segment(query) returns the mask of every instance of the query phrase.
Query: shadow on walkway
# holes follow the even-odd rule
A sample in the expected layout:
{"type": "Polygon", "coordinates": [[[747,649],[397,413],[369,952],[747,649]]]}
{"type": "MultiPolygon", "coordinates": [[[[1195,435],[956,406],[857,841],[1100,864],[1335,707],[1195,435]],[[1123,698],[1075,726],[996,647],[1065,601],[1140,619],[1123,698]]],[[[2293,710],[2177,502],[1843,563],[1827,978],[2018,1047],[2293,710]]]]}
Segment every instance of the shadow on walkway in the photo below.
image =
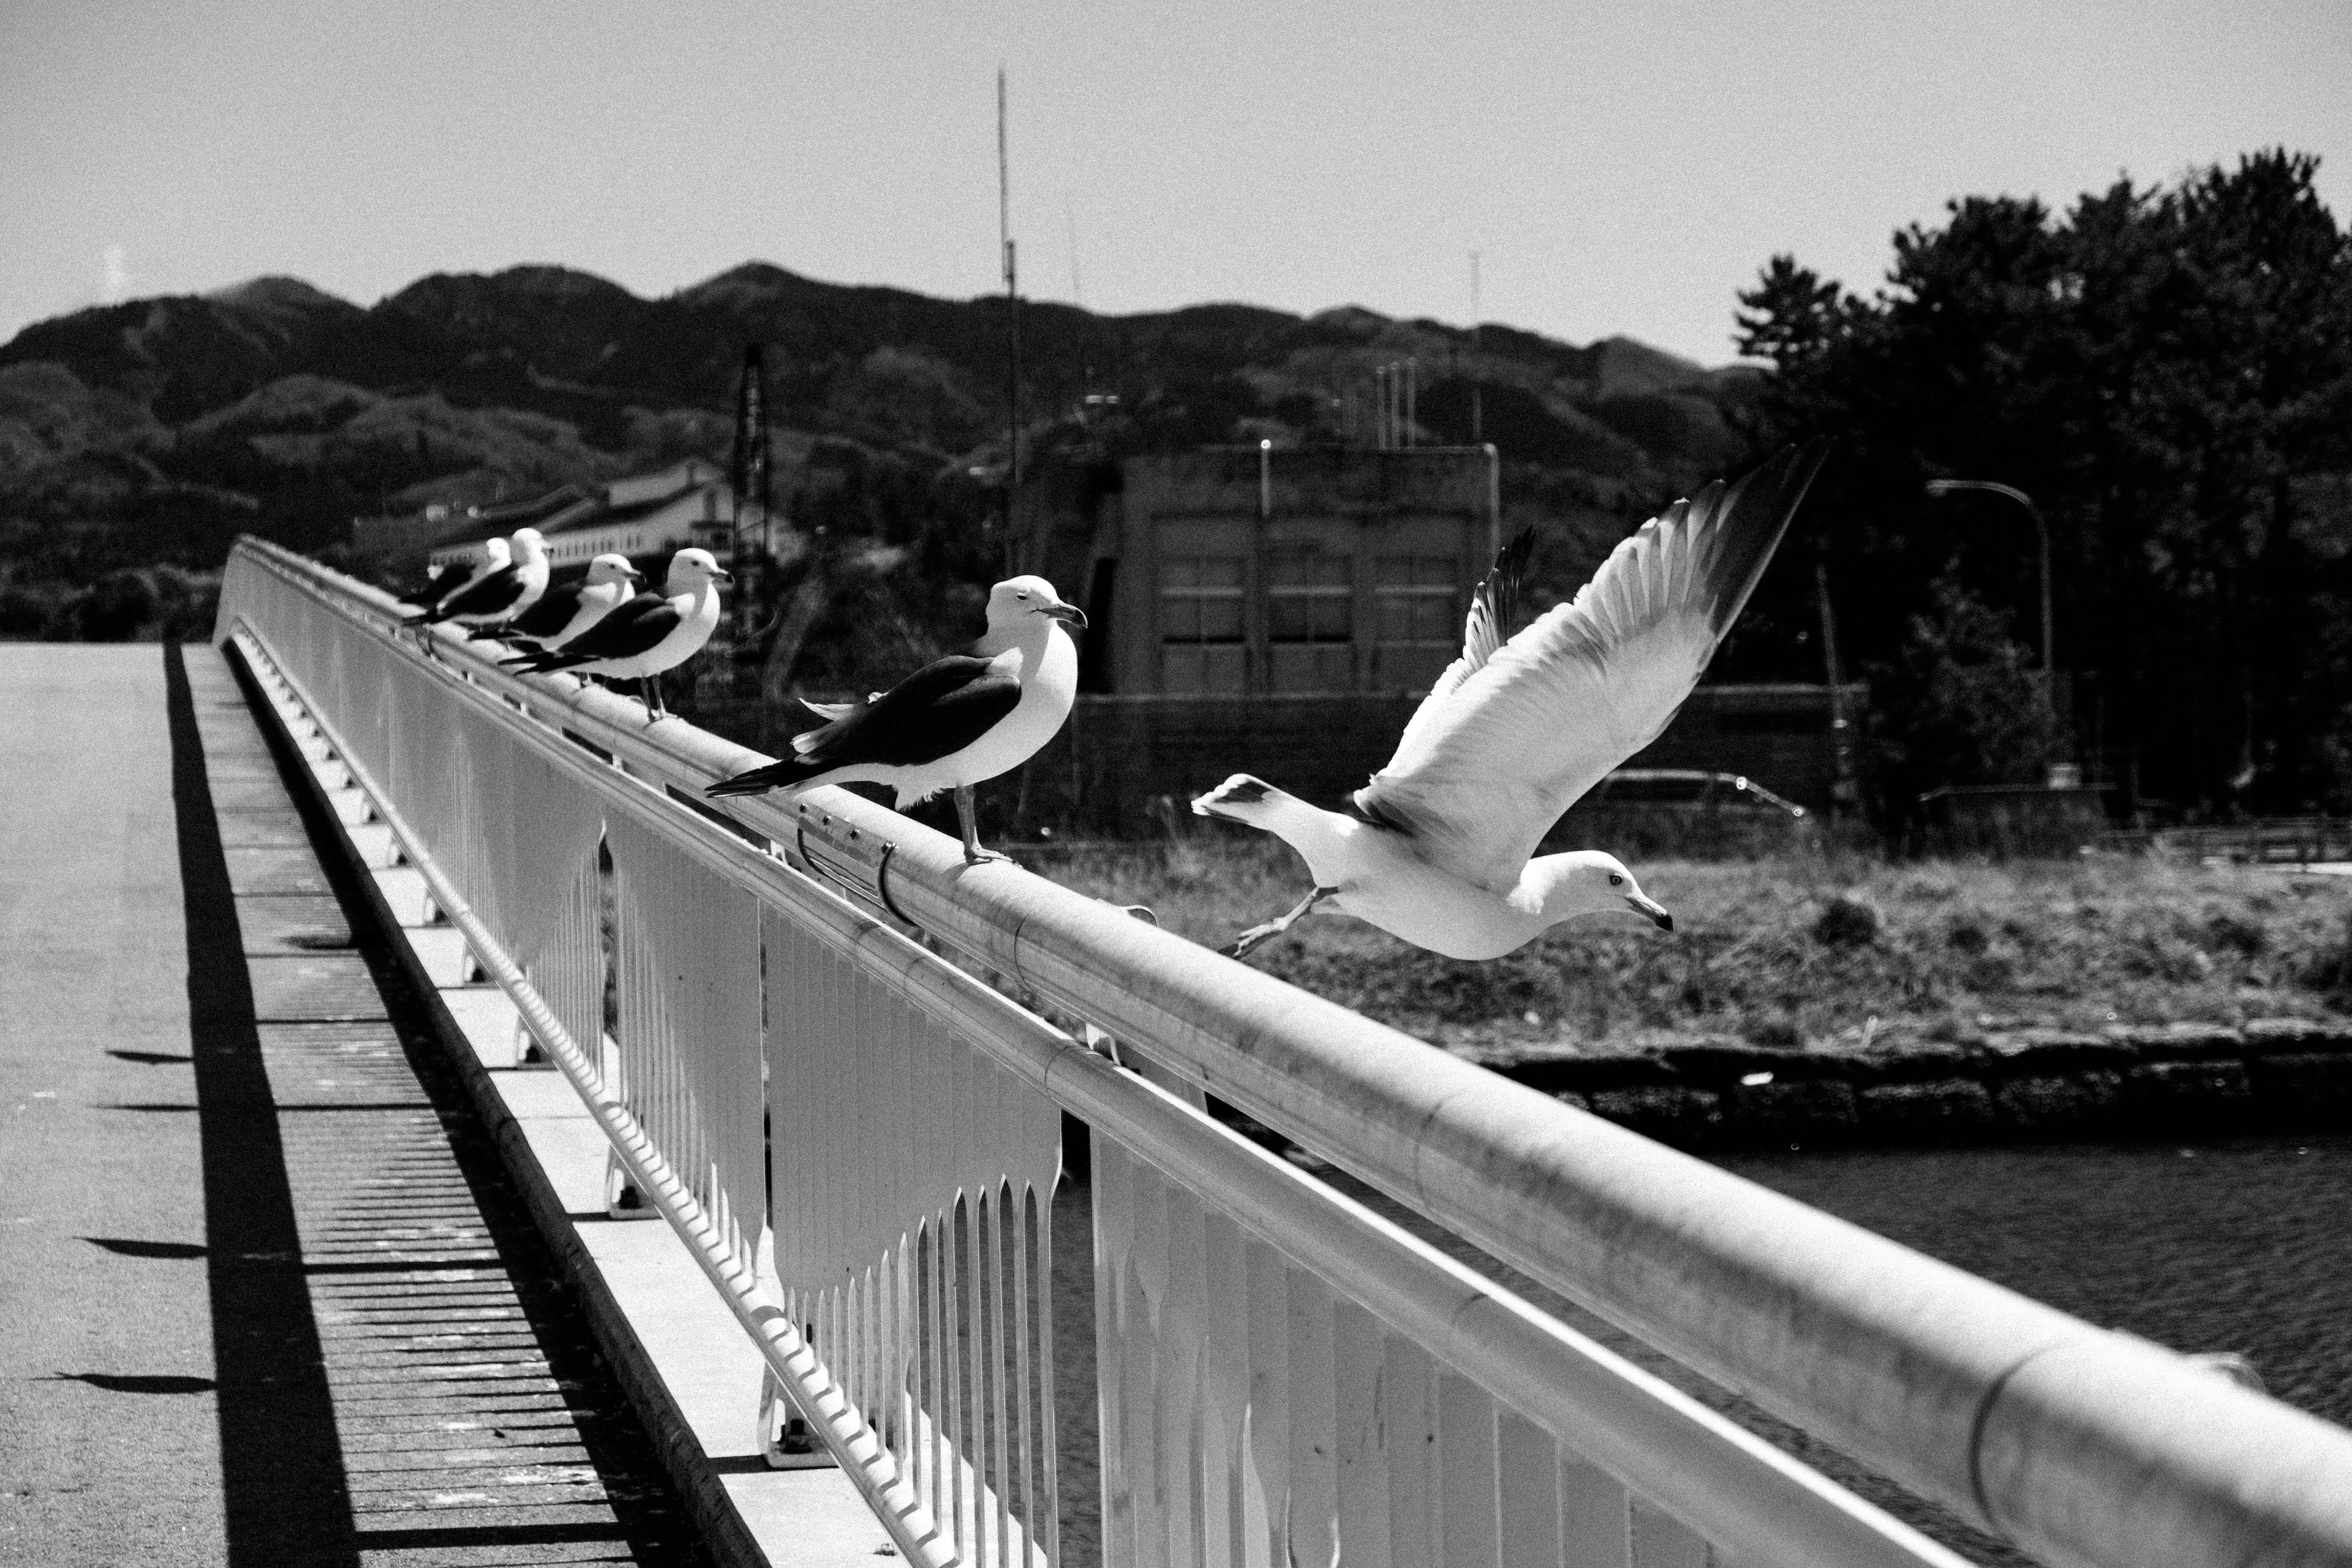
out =
{"type": "Polygon", "coordinates": [[[166,650],[208,1234],[229,1564],[356,1565],[706,1562],[685,1512],[434,1032],[428,1008],[388,949],[355,875],[339,854],[312,850],[333,833],[283,737],[253,721],[251,683],[209,650],[166,650]]]}
{"type": "Polygon", "coordinates": [[[358,1563],[348,1485],[299,1242],[276,1110],[261,1051],[248,970],[182,648],[165,647],[173,795],[187,941],[187,994],[200,1122],[227,1555],[231,1565],[358,1563]]]}

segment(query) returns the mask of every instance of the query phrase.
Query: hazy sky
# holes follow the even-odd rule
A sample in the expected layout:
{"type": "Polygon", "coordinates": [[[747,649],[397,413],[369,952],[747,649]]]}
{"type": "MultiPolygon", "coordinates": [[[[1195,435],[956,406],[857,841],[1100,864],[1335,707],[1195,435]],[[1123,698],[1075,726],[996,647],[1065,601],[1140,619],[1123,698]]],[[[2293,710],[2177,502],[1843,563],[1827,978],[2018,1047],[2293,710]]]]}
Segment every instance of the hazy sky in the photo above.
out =
{"type": "Polygon", "coordinates": [[[1340,304],[1466,321],[1471,251],[1483,254],[1484,316],[1580,342],[1622,331],[1712,363],[1729,358],[1733,294],[1778,249],[1864,287],[1884,272],[1890,233],[1963,193],[2034,193],[2061,203],[2126,171],[2144,183],[2275,142],[2320,154],[2329,205],[2352,221],[2352,5],[2344,0],[2131,0],[2127,3],[1567,4],[1363,0],[1286,4],[686,4],[0,0],[0,339],[33,320],[111,299],[213,289],[263,272],[289,273],[365,304],[425,274],[559,261],[657,296],[754,258],[819,278],[968,297],[997,287],[994,68],[1011,72],[1013,221],[1024,293],[1121,312],[1230,299],[1306,311],[1340,304]]]}

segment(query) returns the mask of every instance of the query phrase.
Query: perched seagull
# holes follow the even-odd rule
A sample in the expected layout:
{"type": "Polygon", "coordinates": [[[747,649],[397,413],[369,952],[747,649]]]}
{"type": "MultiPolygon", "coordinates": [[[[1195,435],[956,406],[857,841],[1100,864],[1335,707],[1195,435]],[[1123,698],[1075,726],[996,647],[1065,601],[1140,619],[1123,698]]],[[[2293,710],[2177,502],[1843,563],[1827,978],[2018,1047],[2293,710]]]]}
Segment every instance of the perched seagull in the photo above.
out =
{"type": "Polygon", "coordinates": [[[505,662],[527,674],[556,671],[636,679],[650,721],[667,716],[660,700],[658,675],[685,662],[707,644],[720,616],[717,586],[732,581],[708,551],[688,547],[673,555],[663,590],[638,594],[610,611],[562,647],[505,662]]]}
{"type": "Polygon", "coordinates": [[[1591,850],[1529,858],[1561,814],[1605,774],[1653,741],[1675,716],[1752,592],[1825,456],[1825,443],[1790,449],[1727,488],[1720,480],[1672,507],[1620,544],[1574,599],[1508,636],[1531,536],[1524,533],[1504,551],[1473,600],[1463,650],[1412,715],[1391,761],[1339,813],[1324,811],[1244,773],[1192,801],[1195,813],[1244,823],[1279,836],[1307,860],[1314,889],[1286,915],[1244,932],[1225,952],[1239,958],[1326,900],[1412,943],[1456,959],[1489,959],[1511,952],[1556,923],[1582,915],[1636,913],[1670,931],[1673,920],[1613,856],[1591,850]]]}
{"type": "MultiPolygon", "coordinates": [[[[511,548],[507,539],[494,536],[483,542],[483,558],[469,569],[458,562],[428,567],[425,582],[418,593],[404,595],[410,603],[425,605],[427,612],[456,593],[471,586],[494,573],[508,568],[511,560],[511,548]]],[[[421,616],[405,618],[404,625],[421,624],[421,616]]]]}
{"type": "Polygon", "coordinates": [[[604,553],[593,558],[583,579],[551,588],[526,612],[514,617],[499,635],[515,641],[525,657],[561,648],[632,597],[630,584],[643,577],[620,553],[604,553]]]}
{"type": "Polygon", "coordinates": [[[979,847],[972,785],[1021,766],[1060,730],[1074,703],[1077,673],[1076,648],[1067,626],[1086,626],[1086,616],[1041,577],[1024,574],[995,584],[987,605],[987,632],[967,653],[941,658],[867,700],[838,704],[804,704],[830,722],[793,738],[793,757],[709,785],[708,794],[722,797],[826,784],[879,782],[895,787],[898,810],[952,789],[967,862],[1005,858],[979,847]]]}
{"type": "Polygon", "coordinates": [[[431,608],[409,618],[403,624],[416,628],[429,652],[431,640],[426,629],[439,622],[453,621],[469,628],[482,628],[503,623],[533,606],[546,591],[550,570],[541,535],[535,529],[524,528],[513,534],[510,553],[501,548],[507,542],[493,540],[485,542],[491,555],[509,554],[509,560],[478,574],[466,584],[445,595],[431,608]]]}

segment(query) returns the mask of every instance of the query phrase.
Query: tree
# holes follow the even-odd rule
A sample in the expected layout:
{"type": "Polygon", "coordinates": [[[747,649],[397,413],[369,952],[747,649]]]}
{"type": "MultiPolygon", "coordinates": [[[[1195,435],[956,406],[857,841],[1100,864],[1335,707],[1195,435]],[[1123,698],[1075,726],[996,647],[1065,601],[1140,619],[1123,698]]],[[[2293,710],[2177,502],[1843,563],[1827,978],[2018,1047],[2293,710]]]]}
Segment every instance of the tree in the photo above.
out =
{"type": "MultiPolygon", "coordinates": [[[[2060,664],[2084,740],[2147,794],[2180,804],[2293,809],[2310,800],[2352,801],[2347,677],[2352,677],[2352,244],[2316,195],[2315,158],[2273,150],[2192,175],[2170,190],[2121,181],[2057,214],[2031,200],[1974,196],[1951,203],[1945,225],[1899,232],[1885,286],[1866,301],[1777,256],[1741,299],[1742,347],[1774,362],[1775,387],[1759,405],[1764,440],[1833,435],[1840,449],[1791,544],[1829,559],[1856,662],[1895,668],[1919,653],[1915,623],[1938,616],[1939,581],[1997,611],[2030,605],[2036,591],[2032,536],[2018,509],[1979,498],[1928,502],[1923,482],[1937,475],[2000,479],[2031,492],[2052,527],[2060,664]]],[[[1916,681],[1882,714],[1882,731],[1918,757],[1928,728],[1946,721],[1916,681]]],[[[1788,572],[1758,602],[1804,587],[1788,572]]]]}

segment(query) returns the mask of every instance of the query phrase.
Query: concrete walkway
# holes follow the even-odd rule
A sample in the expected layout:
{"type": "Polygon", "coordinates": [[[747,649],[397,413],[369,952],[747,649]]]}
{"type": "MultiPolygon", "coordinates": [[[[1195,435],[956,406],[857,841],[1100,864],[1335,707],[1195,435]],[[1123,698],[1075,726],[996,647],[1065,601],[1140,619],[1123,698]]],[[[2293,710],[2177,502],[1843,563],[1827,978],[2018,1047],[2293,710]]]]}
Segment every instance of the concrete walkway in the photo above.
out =
{"type": "Polygon", "coordinates": [[[32,1563],[432,1564],[698,1561],[684,1514],[399,971],[353,932],[226,662],[215,650],[118,647],[0,645],[0,1560],[32,1563]]]}

